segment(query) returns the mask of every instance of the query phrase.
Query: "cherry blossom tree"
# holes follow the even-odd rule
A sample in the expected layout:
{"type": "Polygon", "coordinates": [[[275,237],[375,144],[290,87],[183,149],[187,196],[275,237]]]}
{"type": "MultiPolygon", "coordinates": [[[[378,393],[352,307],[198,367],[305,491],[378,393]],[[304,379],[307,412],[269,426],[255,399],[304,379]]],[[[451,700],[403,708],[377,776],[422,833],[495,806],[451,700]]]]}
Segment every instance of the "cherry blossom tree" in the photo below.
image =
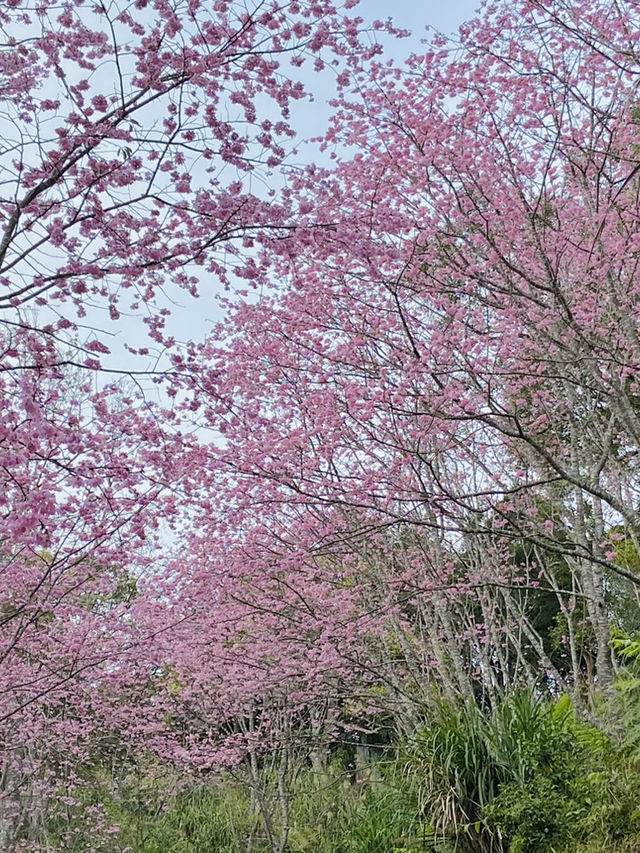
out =
{"type": "MultiPolygon", "coordinates": [[[[416,658],[416,673],[458,673],[450,686],[476,681],[490,691],[522,679],[542,679],[550,689],[571,688],[581,701],[584,678],[595,690],[611,687],[610,622],[616,617],[609,593],[617,581],[635,587],[639,578],[620,560],[617,539],[638,546],[637,477],[638,372],[636,243],[638,198],[637,11],[632,3],[524,2],[492,5],[461,31],[459,44],[438,40],[403,69],[373,64],[354,72],[354,85],[340,97],[326,146],[355,149],[352,159],[339,154],[334,170],[312,166],[290,179],[300,223],[292,238],[262,255],[280,286],[256,303],[241,304],[221,334],[193,354],[200,382],[199,413],[224,439],[213,451],[229,517],[246,526],[276,506],[300,561],[285,583],[303,591],[307,561],[351,542],[359,568],[361,594],[388,616],[398,604],[398,588],[412,599],[405,659],[416,658]],[[566,626],[566,667],[554,662],[529,610],[542,594],[556,601],[556,624],[566,626]],[[589,664],[575,644],[575,612],[583,607],[591,635],[589,664]],[[384,530],[389,535],[368,573],[366,550],[384,530]],[[391,560],[393,540],[402,544],[403,560],[391,560]]],[[[289,548],[274,524],[271,548],[283,561],[289,548]]]]}
{"type": "MultiPolygon", "coordinates": [[[[0,11],[5,100],[0,295],[2,307],[2,509],[0,539],[5,591],[1,642],[3,737],[19,741],[4,766],[6,846],[17,838],[21,786],[63,775],[43,746],[71,740],[79,756],[99,725],[197,772],[245,763],[253,784],[268,752],[282,781],[293,758],[321,766],[332,737],[382,715],[404,733],[413,730],[435,684],[449,697],[474,698],[485,708],[518,683],[571,692],[582,709],[614,684],[609,631],[617,616],[615,594],[637,595],[639,425],[638,279],[639,13],[631,1],[521,0],[488,4],[453,42],[438,37],[403,67],[381,63],[358,18],[346,18],[329,2],[241,5],[233,2],[29,5],[15,0],[0,11]],[[292,134],[288,108],[304,94],[297,69],[304,63],[335,68],[338,89],[324,151],[334,166],[281,169],[292,134]],[[248,284],[210,339],[177,345],[170,321],[172,300],[217,284],[236,289],[248,284]],[[151,340],[129,340],[127,370],[109,350],[109,329],[142,311],[151,340]],[[159,562],[154,534],[162,519],[182,528],[172,558],[159,562]],[[149,404],[139,372],[163,383],[163,403],[149,404]],[[130,385],[106,385],[108,371],[129,372],[130,385]]],[[[287,800],[281,785],[271,844],[281,850],[287,842],[287,800]]]]}
{"type": "MultiPolygon", "coordinates": [[[[282,162],[293,131],[288,121],[291,103],[305,96],[298,69],[306,64],[338,66],[344,76],[351,54],[376,54],[376,45],[363,49],[359,34],[361,19],[342,18],[330,2],[273,4],[201,3],[43,3],[10,2],[2,12],[4,109],[2,119],[4,188],[2,202],[3,229],[0,250],[3,315],[8,335],[16,335],[27,322],[26,306],[47,306],[36,326],[49,335],[78,330],[75,319],[98,307],[115,321],[123,310],[143,311],[153,340],[166,343],[162,330],[175,287],[195,295],[204,273],[207,279],[228,284],[234,267],[255,278],[259,270],[237,258],[236,240],[248,245],[262,233],[280,237],[290,224],[288,208],[251,189],[282,162]]],[[[106,349],[98,333],[83,342],[90,367],[106,349]]]]}
{"type": "Polygon", "coordinates": [[[74,767],[90,751],[92,731],[110,723],[100,716],[104,694],[120,683],[120,706],[136,674],[140,694],[148,681],[138,665],[160,632],[176,627],[170,619],[140,628],[130,609],[143,575],[163,557],[156,533],[161,523],[174,523],[199,480],[189,473],[203,458],[191,425],[183,425],[169,395],[150,403],[150,379],[176,378],[184,363],[167,320],[176,300],[235,285],[243,276],[257,286],[264,277],[252,246],[281,240],[293,228],[289,206],[262,185],[273,181],[296,132],[289,122],[291,103],[306,96],[300,79],[305,67],[329,68],[342,86],[356,57],[374,56],[379,47],[362,31],[362,22],[329,3],[141,2],[33,2],[12,0],[0,9],[0,76],[2,92],[0,166],[0,402],[4,413],[0,433],[0,563],[3,581],[0,634],[1,846],[8,851],[25,833],[35,844],[42,827],[27,806],[38,798],[43,812],[53,785],[73,781],[74,767]]]}

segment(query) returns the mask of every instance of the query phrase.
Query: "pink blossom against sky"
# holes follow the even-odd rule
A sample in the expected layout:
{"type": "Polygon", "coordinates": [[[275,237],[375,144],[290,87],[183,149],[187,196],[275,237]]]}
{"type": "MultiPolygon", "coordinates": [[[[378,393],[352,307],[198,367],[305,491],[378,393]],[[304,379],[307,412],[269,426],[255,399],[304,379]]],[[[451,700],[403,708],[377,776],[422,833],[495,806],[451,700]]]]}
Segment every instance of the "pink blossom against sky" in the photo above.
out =
{"type": "MultiPolygon", "coordinates": [[[[351,13],[362,17],[367,24],[377,20],[391,19],[396,26],[409,30],[412,35],[402,39],[386,38],[380,35],[384,45],[384,56],[400,64],[411,54],[421,50],[421,41],[428,37],[427,26],[448,35],[455,34],[459,26],[474,16],[479,0],[452,0],[448,4],[433,0],[396,0],[392,3],[387,0],[362,0],[351,13]]],[[[331,165],[329,154],[319,155],[317,145],[308,141],[323,136],[327,130],[331,113],[330,100],[336,96],[335,73],[331,71],[319,73],[312,70],[312,63],[308,63],[296,71],[313,101],[305,99],[291,104],[292,125],[297,131],[297,138],[290,141],[290,149],[297,151],[288,157],[289,164],[303,167],[311,161],[331,165]]],[[[191,298],[186,292],[181,293],[178,301],[172,304],[172,330],[178,340],[203,340],[223,315],[217,302],[220,289],[214,280],[204,282],[198,299],[191,298]]],[[[111,342],[113,354],[119,353],[121,342],[146,338],[146,331],[139,328],[139,318],[121,316],[119,339],[111,342]]],[[[275,174],[258,173],[250,184],[251,191],[261,195],[277,185],[281,178],[275,174]]]]}
{"type": "MultiPolygon", "coordinates": [[[[384,49],[384,57],[400,64],[412,53],[419,53],[422,48],[421,42],[429,36],[427,28],[449,35],[455,34],[459,26],[474,16],[479,0],[452,0],[448,4],[431,0],[362,0],[349,14],[361,16],[367,25],[374,21],[391,19],[393,24],[411,32],[406,38],[398,39],[379,33],[384,49]]],[[[291,103],[291,126],[297,130],[297,136],[289,142],[291,152],[287,160],[288,164],[303,168],[311,161],[331,166],[330,152],[319,153],[317,144],[311,141],[325,134],[328,128],[331,112],[330,102],[336,95],[335,72],[329,69],[321,73],[312,70],[312,64],[309,60],[301,69],[285,69],[301,80],[312,100],[305,99],[291,103]]],[[[178,341],[202,341],[224,314],[217,301],[221,291],[220,285],[211,277],[203,281],[198,299],[184,292],[172,298],[170,323],[172,332],[178,341]]],[[[129,362],[130,358],[123,345],[137,342],[146,343],[147,331],[140,316],[122,311],[118,330],[110,342],[112,354],[110,365],[116,369],[129,362]]],[[[258,171],[247,187],[259,196],[263,196],[271,189],[276,189],[283,177],[275,173],[258,171]]],[[[162,360],[155,362],[162,354],[153,347],[149,359],[149,366],[159,368],[168,366],[162,360]]],[[[95,317],[96,325],[100,325],[100,319],[95,317]]],[[[194,174],[193,179],[197,182],[199,176],[194,174]]]]}
{"type": "MultiPolygon", "coordinates": [[[[389,18],[396,27],[409,31],[410,35],[402,39],[384,38],[384,34],[378,34],[384,45],[384,56],[400,64],[412,53],[420,52],[422,43],[435,31],[448,35],[454,35],[462,24],[474,17],[481,0],[452,0],[448,4],[437,0],[368,0],[361,0],[352,13],[362,17],[367,24],[377,20],[386,22],[389,18]]],[[[308,68],[301,72],[309,93],[313,94],[313,105],[305,100],[294,105],[294,112],[298,114],[293,124],[299,131],[299,140],[318,136],[326,132],[330,111],[326,103],[335,95],[334,82],[330,77],[311,73],[308,68]]]]}

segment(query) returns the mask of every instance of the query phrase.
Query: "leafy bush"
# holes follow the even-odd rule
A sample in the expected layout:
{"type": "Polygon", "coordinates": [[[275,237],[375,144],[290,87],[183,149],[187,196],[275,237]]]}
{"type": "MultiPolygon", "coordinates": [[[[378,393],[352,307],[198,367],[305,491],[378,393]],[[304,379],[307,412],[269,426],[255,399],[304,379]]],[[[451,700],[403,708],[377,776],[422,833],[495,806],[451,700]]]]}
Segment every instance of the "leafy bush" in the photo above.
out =
{"type": "Polygon", "coordinates": [[[454,841],[457,849],[485,853],[544,853],[564,843],[589,810],[584,787],[578,782],[606,738],[598,730],[576,722],[573,707],[566,696],[553,703],[528,691],[521,691],[507,697],[487,715],[474,704],[457,707],[440,702],[424,730],[418,735],[408,764],[421,783],[421,811],[430,822],[433,847],[454,841]]]}

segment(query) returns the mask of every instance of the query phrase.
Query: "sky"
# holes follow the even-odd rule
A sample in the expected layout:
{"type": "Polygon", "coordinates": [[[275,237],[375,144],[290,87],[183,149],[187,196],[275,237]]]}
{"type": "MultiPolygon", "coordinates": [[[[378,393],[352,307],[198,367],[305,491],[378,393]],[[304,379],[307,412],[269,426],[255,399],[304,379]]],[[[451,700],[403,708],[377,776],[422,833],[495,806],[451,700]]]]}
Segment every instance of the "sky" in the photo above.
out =
{"type": "Polygon", "coordinates": [[[398,25],[410,30],[413,35],[411,44],[416,46],[424,35],[424,26],[429,25],[446,34],[454,33],[462,23],[473,17],[481,0],[410,0],[361,0],[357,10],[362,17],[386,20],[389,16],[398,25]]]}

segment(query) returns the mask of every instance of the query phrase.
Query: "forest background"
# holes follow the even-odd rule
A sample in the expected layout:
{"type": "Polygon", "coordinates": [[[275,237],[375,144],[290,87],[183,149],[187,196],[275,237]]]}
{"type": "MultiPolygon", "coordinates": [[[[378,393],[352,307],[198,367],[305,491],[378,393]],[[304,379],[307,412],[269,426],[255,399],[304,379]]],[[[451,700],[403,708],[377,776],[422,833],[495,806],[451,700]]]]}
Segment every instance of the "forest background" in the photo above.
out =
{"type": "Polygon", "coordinates": [[[431,33],[406,61],[396,60],[404,33],[354,3],[313,2],[9,0],[0,7],[0,171],[0,573],[0,849],[11,851],[330,853],[634,851],[640,843],[638,761],[640,663],[639,371],[640,203],[639,10],[636,2],[537,0],[488,3],[453,38],[431,33]],[[317,99],[332,89],[328,127],[316,142],[304,142],[304,130],[325,113],[299,109],[318,79],[317,99]],[[222,319],[203,334],[214,309],[222,319]]]}

